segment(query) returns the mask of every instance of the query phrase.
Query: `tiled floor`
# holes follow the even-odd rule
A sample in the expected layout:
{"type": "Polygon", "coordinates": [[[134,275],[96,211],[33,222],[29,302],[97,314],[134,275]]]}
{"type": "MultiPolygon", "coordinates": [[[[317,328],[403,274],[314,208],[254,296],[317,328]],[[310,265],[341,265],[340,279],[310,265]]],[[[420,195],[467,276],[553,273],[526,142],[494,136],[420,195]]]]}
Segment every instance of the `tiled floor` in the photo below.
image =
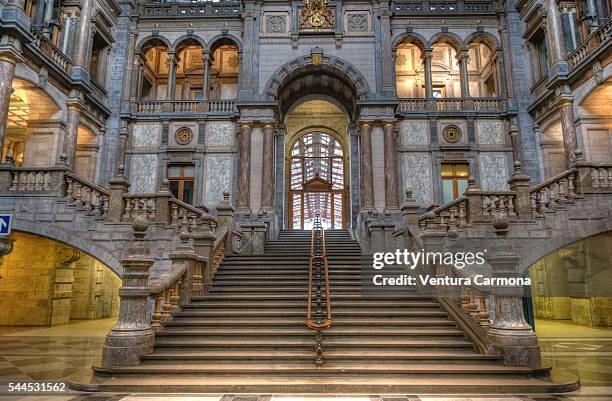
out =
{"type": "Polygon", "coordinates": [[[6,385],[9,380],[61,380],[71,374],[99,363],[101,348],[104,342],[104,336],[114,323],[114,319],[85,321],[47,328],[0,327],[0,401],[196,401],[612,401],[612,330],[595,329],[559,322],[536,321],[536,327],[541,346],[544,365],[567,369],[580,375],[583,388],[577,392],[568,394],[528,395],[378,395],[351,396],[331,395],[324,396],[224,394],[217,395],[145,394],[109,394],[97,393],[91,394],[72,392],[61,394],[14,395],[6,392],[6,385]]]}

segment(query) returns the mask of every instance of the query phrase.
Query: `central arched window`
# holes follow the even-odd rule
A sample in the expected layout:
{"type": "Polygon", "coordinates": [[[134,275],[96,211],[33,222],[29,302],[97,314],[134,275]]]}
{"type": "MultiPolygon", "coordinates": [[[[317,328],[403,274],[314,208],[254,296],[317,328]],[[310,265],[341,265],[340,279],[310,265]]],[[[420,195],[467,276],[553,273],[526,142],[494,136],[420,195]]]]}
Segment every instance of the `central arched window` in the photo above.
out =
{"type": "Polygon", "coordinates": [[[289,209],[289,221],[292,229],[311,229],[315,216],[320,215],[324,228],[334,228],[339,229],[345,227],[345,204],[344,154],[342,147],[332,135],[319,131],[311,131],[299,138],[291,147],[289,209]]]}

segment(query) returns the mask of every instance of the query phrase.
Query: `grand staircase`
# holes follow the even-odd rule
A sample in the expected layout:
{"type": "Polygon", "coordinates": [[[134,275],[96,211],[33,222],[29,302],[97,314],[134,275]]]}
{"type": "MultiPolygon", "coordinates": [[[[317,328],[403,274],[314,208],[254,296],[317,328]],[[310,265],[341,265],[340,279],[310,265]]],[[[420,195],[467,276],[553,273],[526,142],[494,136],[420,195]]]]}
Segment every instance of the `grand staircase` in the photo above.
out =
{"type": "Polygon", "coordinates": [[[328,230],[326,235],[334,325],[324,333],[324,367],[314,365],[314,333],[305,324],[310,244],[310,231],[282,231],[277,240],[268,243],[263,256],[226,256],[214,279],[214,284],[208,294],[192,298],[191,304],[184,306],[156,337],[154,352],[144,357],[139,366],[96,369],[92,388],[101,391],[254,392],[356,393],[481,392],[545,392],[566,390],[576,384],[571,381],[562,386],[540,378],[531,368],[506,366],[498,356],[479,354],[457,325],[434,299],[409,292],[399,295],[366,295],[361,292],[361,248],[345,230],[328,230]]]}

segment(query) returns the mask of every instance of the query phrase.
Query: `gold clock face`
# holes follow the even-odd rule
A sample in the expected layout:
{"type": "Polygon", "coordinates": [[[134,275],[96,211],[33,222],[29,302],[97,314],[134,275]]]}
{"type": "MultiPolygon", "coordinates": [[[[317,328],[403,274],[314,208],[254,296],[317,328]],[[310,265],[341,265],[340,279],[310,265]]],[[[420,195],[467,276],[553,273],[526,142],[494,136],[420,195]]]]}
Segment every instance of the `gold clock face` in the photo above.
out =
{"type": "Polygon", "coordinates": [[[175,134],[175,138],[177,143],[181,145],[185,145],[190,144],[193,138],[193,133],[190,128],[184,127],[179,129],[178,129],[175,134]]]}
{"type": "Polygon", "coordinates": [[[461,138],[461,132],[458,127],[452,126],[448,126],[444,128],[443,132],[443,136],[446,141],[450,143],[458,143],[461,138]]]}

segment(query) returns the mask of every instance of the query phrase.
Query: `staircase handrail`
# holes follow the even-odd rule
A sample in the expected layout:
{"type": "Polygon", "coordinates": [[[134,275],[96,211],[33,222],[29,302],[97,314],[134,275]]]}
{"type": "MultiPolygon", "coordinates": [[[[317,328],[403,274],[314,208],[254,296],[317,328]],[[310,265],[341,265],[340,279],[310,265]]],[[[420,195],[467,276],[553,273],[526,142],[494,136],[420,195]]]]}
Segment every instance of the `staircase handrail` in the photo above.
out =
{"type": "Polygon", "coordinates": [[[542,189],[550,185],[557,183],[561,180],[568,177],[572,174],[577,172],[576,168],[571,168],[564,171],[538,184],[530,188],[530,193],[533,194],[542,189]]]}
{"type": "Polygon", "coordinates": [[[149,281],[149,296],[153,298],[154,304],[151,316],[151,328],[156,332],[162,330],[165,323],[173,320],[173,313],[180,311],[181,300],[189,290],[183,285],[187,282],[192,284],[192,280],[189,280],[187,276],[190,272],[189,263],[181,263],[173,264],[171,270],[163,274],[156,279],[149,281]]]}
{"type": "Polygon", "coordinates": [[[328,329],[332,324],[332,315],[330,291],[328,265],[325,240],[325,231],[321,225],[320,216],[316,215],[311,234],[311,246],[309,262],[307,314],[307,326],[316,332],[316,343],[315,350],[316,354],[315,365],[320,366],[324,363],[322,355],[323,349],[323,343],[322,331],[328,329]],[[324,321],[321,315],[321,309],[323,301],[321,291],[322,284],[325,288],[325,297],[326,315],[324,321]],[[312,307],[313,301],[313,284],[316,284],[316,300],[317,310],[316,315],[313,319],[312,307]]]}
{"type": "MultiPolygon", "coordinates": [[[[191,214],[212,223],[217,224],[218,220],[213,216],[208,213],[204,210],[195,207],[187,203],[173,197],[171,197],[169,201],[170,204],[175,204],[180,214],[183,211],[191,214]]],[[[172,210],[172,207],[169,209],[172,210]]]]}
{"type": "Polygon", "coordinates": [[[72,179],[72,180],[80,183],[81,185],[86,186],[99,192],[105,195],[110,196],[110,190],[101,186],[98,185],[90,182],[79,176],[75,174],[70,172],[66,172],[65,177],[72,179]]]}

